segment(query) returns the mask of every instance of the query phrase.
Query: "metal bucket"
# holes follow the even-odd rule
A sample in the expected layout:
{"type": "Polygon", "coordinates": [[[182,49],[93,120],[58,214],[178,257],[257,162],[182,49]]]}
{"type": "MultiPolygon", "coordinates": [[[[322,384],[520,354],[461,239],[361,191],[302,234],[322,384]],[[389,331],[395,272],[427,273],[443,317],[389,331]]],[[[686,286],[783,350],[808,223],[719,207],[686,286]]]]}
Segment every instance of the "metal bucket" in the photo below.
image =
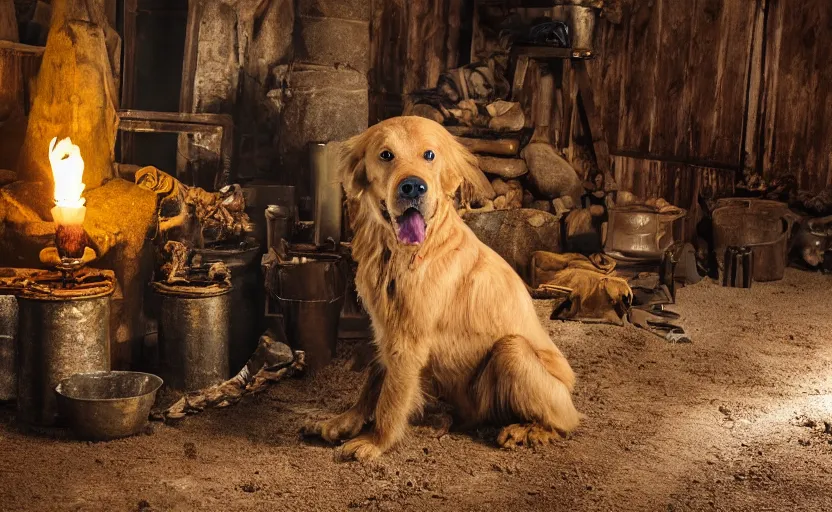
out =
{"type": "Polygon", "coordinates": [[[160,303],[159,334],[160,362],[160,374],[169,388],[184,391],[195,391],[223,382],[229,378],[229,348],[231,309],[231,286],[216,284],[209,289],[202,290],[194,286],[174,286],[156,282],[152,285],[160,303]]]}
{"type": "Polygon", "coordinates": [[[282,265],[278,269],[278,294],[275,298],[283,315],[285,331],[293,349],[305,351],[307,364],[310,371],[314,372],[328,365],[334,357],[337,345],[340,314],[343,307],[346,282],[340,264],[340,256],[330,256],[299,264],[282,265]]]}
{"type": "Polygon", "coordinates": [[[713,224],[714,250],[720,270],[725,268],[725,256],[727,248],[732,246],[743,247],[750,247],[754,253],[752,274],[754,281],[762,282],[779,280],[783,278],[787,263],[788,243],[792,222],[787,205],[771,201],[738,200],[720,202],[712,214],[713,224]]]}
{"type": "Polygon", "coordinates": [[[552,19],[566,23],[569,29],[569,33],[572,49],[590,51],[594,50],[594,33],[597,15],[597,10],[591,7],[574,5],[559,5],[552,7],[552,19]]]}
{"type": "Polygon", "coordinates": [[[56,423],[57,409],[55,390],[60,381],[75,374],[110,370],[110,291],[104,295],[93,297],[55,299],[48,297],[18,296],[19,312],[19,339],[18,409],[20,419],[27,423],[40,426],[51,426],[56,423]]]}
{"type": "Polygon", "coordinates": [[[674,242],[672,226],[674,222],[685,215],[685,211],[662,213],[653,209],[636,205],[611,208],[608,212],[609,216],[606,240],[604,246],[604,252],[617,257],[630,258],[635,258],[658,261],[662,259],[666,250],[672,246],[674,242]]]}
{"type": "Polygon", "coordinates": [[[230,300],[234,305],[234,313],[230,318],[229,370],[234,374],[245,365],[257,347],[259,338],[263,331],[263,320],[265,297],[263,282],[259,263],[260,247],[252,238],[243,248],[216,248],[195,250],[196,257],[203,263],[223,262],[230,270],[232,287],[230,300]]]}
{"type": "Polygon", "coordinates": [[[11,295],[0,295],[0,401],[15,400],[17,392],[17,353],[16,344],[18,325],[18,307],[16,298],[11,295]]]}

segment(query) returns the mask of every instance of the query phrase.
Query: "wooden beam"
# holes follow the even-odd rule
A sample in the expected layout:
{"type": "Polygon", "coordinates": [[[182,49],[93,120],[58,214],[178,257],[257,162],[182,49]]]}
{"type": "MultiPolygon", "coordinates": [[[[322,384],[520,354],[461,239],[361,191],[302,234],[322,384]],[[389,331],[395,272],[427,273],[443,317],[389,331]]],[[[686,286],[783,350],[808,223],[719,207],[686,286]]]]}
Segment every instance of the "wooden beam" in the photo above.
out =
{"type": "Polygon", "coordinates": [[[746,106],[746,115],[744,121],[741,167],[744,171],[762,174],[761,162],[759,158],[762,124],[760,114],[762,109],[764,76],[764,65],[763,58],[766,48],[766,36],[765,32],[766,14],[768,0],[757,0],[757,10],[752,34],[750,42],[750,52],[746,106]]]}
{"type": "Polygon", "coordinates": [[[6,41],[17,42],[19,41],[18,27],[16,18],[14,0],[0,0],[0,40],[6,41]]]}
{"type": "Polygon", "coordinates": [[[586,114],[592,139],[597,164],[599,168],[604,175],[606,188],[615,183],[611,173],[611,163],[609,147],[605,137],[600,115],[597,109],[591,82],[587,69],[585,60],[574,60],[571,65],[575,72],[580,95],[583,107],[586,114]]]}
{"type": "Polygon", "coordinates": [[[203,14],[204,6],[201,0],[189,0],[185,41],[179,109],[180,112],[193,112],[194,82],[196,73],[200,24],[203,14]]]}

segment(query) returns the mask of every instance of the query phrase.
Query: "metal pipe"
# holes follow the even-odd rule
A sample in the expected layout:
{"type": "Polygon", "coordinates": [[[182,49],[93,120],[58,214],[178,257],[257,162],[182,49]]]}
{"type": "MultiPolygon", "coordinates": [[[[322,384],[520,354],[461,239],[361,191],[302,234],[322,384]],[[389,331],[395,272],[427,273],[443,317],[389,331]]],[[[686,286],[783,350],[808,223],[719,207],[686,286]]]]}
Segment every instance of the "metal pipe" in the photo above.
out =
{"type": "Polygon", "coordinates": [[[333,240],[336,246],[340,242],[343,205],[342,190],[337,166],[334,161],[336,150],[336,146],[332,143],[312,143],[310,147],[310,165],[312,172],[314,203],[314,242],[318,247],[326,244],[329,239],[333,240]]]}

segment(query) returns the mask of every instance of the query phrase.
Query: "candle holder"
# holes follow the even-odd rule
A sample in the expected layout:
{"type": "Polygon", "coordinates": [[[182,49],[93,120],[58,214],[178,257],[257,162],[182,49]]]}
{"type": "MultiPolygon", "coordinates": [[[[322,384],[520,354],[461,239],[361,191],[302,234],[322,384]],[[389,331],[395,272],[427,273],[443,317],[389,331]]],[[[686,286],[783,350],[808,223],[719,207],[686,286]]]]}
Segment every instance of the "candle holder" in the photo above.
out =
{"type": "Polygon", "coordinates": [[[63,274],[65,283],[72,282],[77,271],[96,257],[96,253],[89,245],[89,240],[83,225],[86,213],[85,200],[82,195],[85,186],[82,181],[84,162],[79,147],[73,144],[69,138],[58,141],[57,137],[51,140],[49,147],[49,158],[54,180],[54,198],[56,206],[51,209],[51,214],[56,225],[54,246],[43,249],[40,254],[41,262],[58,270],[63,274]]]}

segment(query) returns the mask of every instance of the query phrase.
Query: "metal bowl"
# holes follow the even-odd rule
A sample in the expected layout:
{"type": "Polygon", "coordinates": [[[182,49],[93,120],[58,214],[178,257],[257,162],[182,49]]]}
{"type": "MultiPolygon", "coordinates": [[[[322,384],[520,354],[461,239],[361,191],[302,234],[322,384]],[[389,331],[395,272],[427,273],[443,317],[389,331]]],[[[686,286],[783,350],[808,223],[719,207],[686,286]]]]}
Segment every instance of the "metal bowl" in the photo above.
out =
{"type": "Polygon", "coordinates": [[[157,392],[164,382],[160,377],[147,373],[123,371],[113,371],[76,374],[60,382],[56,388],[59,413],[78,437],[88,440],[102,441],[131,436],[143,430],[147,423],[151,408],[155,401],[157,392]]]}

